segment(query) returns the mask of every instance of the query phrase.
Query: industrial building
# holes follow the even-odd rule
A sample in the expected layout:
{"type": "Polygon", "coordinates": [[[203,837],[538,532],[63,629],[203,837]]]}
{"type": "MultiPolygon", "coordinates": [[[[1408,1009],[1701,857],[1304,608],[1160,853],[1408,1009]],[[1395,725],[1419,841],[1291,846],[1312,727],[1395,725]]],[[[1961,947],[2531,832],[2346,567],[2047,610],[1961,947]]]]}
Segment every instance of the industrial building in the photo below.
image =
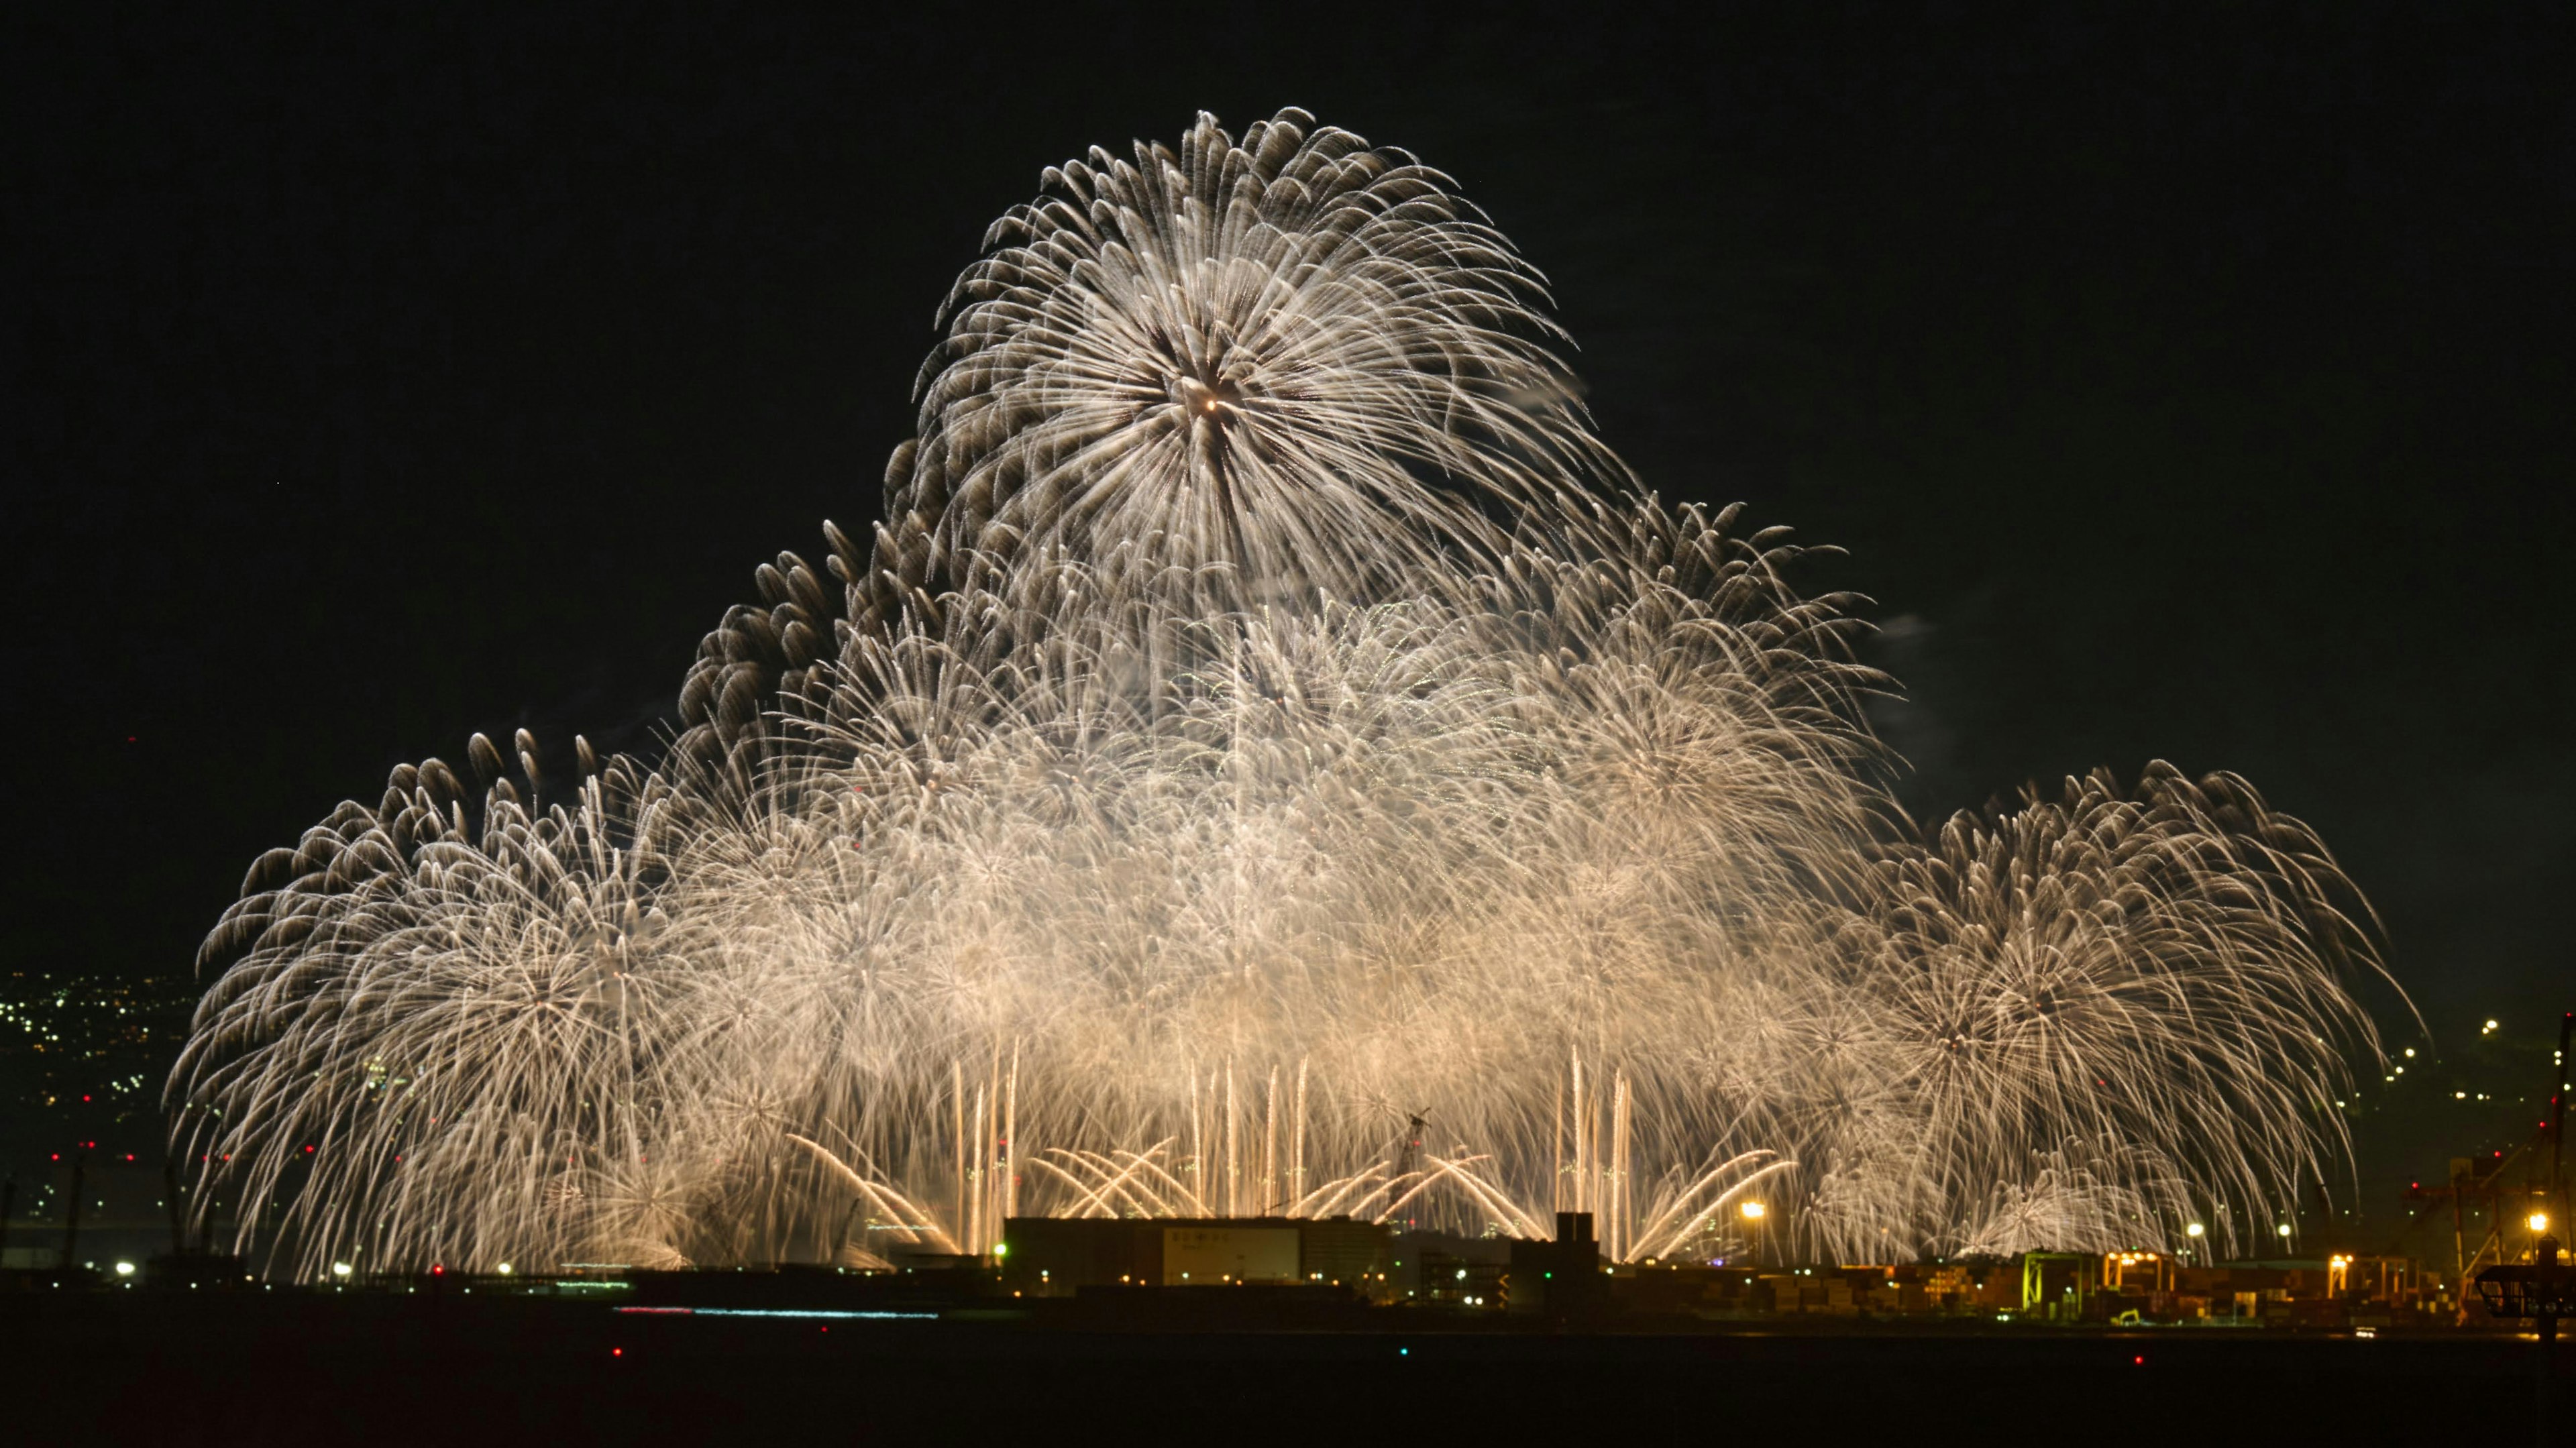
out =
{"type": "Polygon", "coordinates": [[[1303,1285],[1354,1290],[1377,1300],[1389,1296],[1392,1237],[1386,1227],[1350,1218],[1076,1218],[1016,1217],[1008,1219],[998,1253],[1006,1287],[1033,1297],[1071,1295],[1082,1287],[1143,1286],[1303,1285]]]}

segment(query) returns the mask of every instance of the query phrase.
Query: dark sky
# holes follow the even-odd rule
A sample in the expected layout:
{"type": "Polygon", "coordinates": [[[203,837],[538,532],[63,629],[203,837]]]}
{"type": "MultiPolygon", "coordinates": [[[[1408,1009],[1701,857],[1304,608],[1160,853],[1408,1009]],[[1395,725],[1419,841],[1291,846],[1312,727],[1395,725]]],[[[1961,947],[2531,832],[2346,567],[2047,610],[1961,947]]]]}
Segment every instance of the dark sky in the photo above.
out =
{"type": "MultiPolygon", "coordinates": [[[[2324,832],[2384,914],[2393,962],[2453,1068],[2522,1095],[2546,1068],[2528,1049],[2576,997],[2563,931],[2576,781],[2567,753],[2576,151],[2568,24],[2549,7],[2333,5],[1759,7],[1684,22],[1580,6],[1544,22],[1328,21],[1292,6],[1254,23],[1142,6],[1124,23],[1018,30],[992,10],[938,33],[859,13],[770,19],[654,5],[621,11],[65,9],[61,21],[11,21],[1,142],[8,579],[6,968],[176,979],[255,853],[476,728],[641,743],[701,634],[779,548],[812,551],[820,519],[870,520],[937,303],[995,215],[1085,145],[1175,135],[1202,106],[1236,125],[1291,103],[1446,168],[1553,279],[1607,438],[1667,496],[1725,502],[1851,551],[1808,582],[1869,592],[1913,701],[1880,721],[1920,767],[1908,803],[1929,815],[2096,764],[2237,770],[2324,832]],[[2473,1049],[2491,1015],[2516,1052],[2473,1049]]],[[[2420,1103],[2385,1115],[2379,1179],[2513,1127],[2420,1103]]]]}

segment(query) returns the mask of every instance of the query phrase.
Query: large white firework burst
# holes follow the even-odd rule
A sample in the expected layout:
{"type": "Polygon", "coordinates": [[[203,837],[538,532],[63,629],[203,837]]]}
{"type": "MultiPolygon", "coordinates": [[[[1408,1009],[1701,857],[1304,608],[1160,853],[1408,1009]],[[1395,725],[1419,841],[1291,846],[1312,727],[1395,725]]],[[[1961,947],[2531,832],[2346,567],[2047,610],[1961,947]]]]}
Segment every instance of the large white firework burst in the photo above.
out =
{"type": "Polygon", "coordinates": [[[918,438],[898,451],[888,474],[888,527],[877,567],[904,590],[942,577],[957,554],[1056,550],[1090,561],[1114,589],[1179,586],[1188,603],[1219,605],[1313,593],[1412,595],[1495,560],[1517,530],[1561,536],[1591,519],[1598,486],[1624,474],[1590,429],[1570,374],[1548,346],[1562,335],[1540,309],[1544,281],[1439,171],[1290,110],[1232,137],[1204,114],[1174,149],[1140,141],[1127,159],[1100,150],[1045,172],[1045,195],[1004,214],[986,237],[990,254],[960,277],[947,303],[948,341],[923,367],[918,438]]]}
{"type": "Polygon", "coordinates": [[[783,554],[699,651],[666,756],[541,768],[535,739],[419,765],[260,862],[203,956],[220,968],[171,1083],[182,1135],[227,1198],[279,1204],[236,1225],[287,1263],[877,1261],[903,1247],[981,1251],[1013,1212],[1343,1213],[1531,1233],[1552,1209],[1596,1210],[1616,1255],[1725,1249],[1744,1192],[1775,1202],[1773,1249],[1845,1259],[2171,1242],[2186,1219],[2267,1220],[2345,1154],[2332,1099],[2376,1035],[2352,988],[2377,971],[2360,904],[2318,840],[2238,781],[2151,768],[2134,791],[2101,774],[1919,839],[1890,802],[1855,700],[1885,683],[1848,661],[1846,600],[1799,596],[1782,538],[1633,494],[1581,415],[1527,266],[1434,172],[1288,112],[1234,140],[1204,116],[1180,146],[1059,167],[964,278],[871,548],[828,526],[823,567],[783,554]]]}

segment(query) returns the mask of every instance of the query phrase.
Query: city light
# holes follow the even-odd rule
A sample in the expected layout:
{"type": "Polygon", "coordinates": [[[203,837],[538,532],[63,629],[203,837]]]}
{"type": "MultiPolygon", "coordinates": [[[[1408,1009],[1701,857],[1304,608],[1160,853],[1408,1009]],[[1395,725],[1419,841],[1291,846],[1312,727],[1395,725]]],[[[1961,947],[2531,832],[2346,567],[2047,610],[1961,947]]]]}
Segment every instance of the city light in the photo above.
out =
{"type": "Polygon", "coordinates": [[[332,1276],[344,1279],[350,1276],[353,1270],[351,1264],[344,1262],[334,1262],[331,1267],[332,1276]]]}
{"type": "Polygon", "coordinates": [[[1739,1208],[1741,1216],[1748,1220],[1761,1220],[1766,1214],[1766,1207],[1762,1202],[1749,1200],[1742,1203],[1739,1208]]]}
{"type": "Polygon", "coordinates": [[[2192,1238],[2199,1238],[2205,1235],[2205,1226],[2197,1222],[2189,1224],[2186,1228],[2186,1235],[2192,1238]]]}
{"type": "Polygon", "coordinates": [[[2545,1213],[2534,1212],[2527,1220],[2527,1225],[2530,1231],[2536,1234],[2546,1231],[2550,1220],[2545,1213]]]}
{"type": "Polygon", "coordinates": [[[2281,1238],[2286,1239],[2292,1235],[2292,1227],[2288,1224],[2284,1223],[2277,1226],[2277,1233],[2281,1238]]]}
{"type": "Polygon", "coordinates": [[[121,1260],[114,1263],[114,1270],[118,1276],[132,1276],[136,1270],[134,1262],[121,1260]]]}

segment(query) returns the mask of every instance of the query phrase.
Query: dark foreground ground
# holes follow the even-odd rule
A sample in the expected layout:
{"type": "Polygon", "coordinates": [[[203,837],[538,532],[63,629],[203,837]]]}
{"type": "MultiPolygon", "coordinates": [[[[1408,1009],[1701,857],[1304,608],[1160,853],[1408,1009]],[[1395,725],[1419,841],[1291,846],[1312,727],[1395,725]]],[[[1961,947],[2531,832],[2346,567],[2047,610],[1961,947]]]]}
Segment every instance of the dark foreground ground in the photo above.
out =
{"type": "MultiPolygon", "coordinates": [[[[1549,1332],[1486,1319],[1439,1331],[1434,1319],[1384,1312],[1362,1328],[1288,1330],[1216,1323],[1135,1328],[990,1316],[828,1320],[621,1312],[606,1302],[456,1296],[34,1292],[0,1295],[0,1442],[297,1443],[483,1442],[1016,1441],[1723,1442],[1751,1432],[1775,1442],[2316,1443],[2533,1443],[2535,1342],[2481,1337],[2300,1337],[2215,1329],[2084,1332],[2013,1328],[1549,1332]]],[[[2560,1343],[2558,1402],[2567,1403],[2576,1354],[2560,1343]]]]}

